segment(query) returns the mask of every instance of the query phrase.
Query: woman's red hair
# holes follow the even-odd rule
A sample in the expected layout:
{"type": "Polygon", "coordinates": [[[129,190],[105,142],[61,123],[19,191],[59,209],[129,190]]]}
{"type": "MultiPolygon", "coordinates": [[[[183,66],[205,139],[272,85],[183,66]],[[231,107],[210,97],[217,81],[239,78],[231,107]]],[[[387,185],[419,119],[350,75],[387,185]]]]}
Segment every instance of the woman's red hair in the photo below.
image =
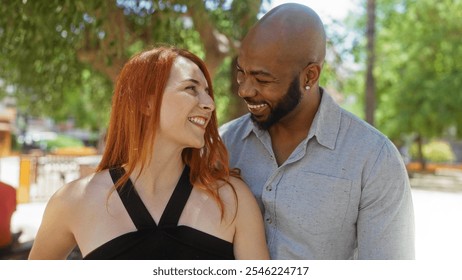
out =
{"type": "MultiPolygon", "coordinates": [[[[189,51],[173,47],[162,46],[134,55],[123,67],[117,81],[112,101],[112,108],[107,135],[106,144],[101,161],[97,167],[97,171],[117,167],[124,166],[126,173],[116,184],[116,188],[121,187],[129,178],[137,164],[141,164],[141,173],[151,155],[155,132],[158,127],[163,93],[170,75],[171,70],[174,60],[179,56],[189,59],[198,66],[203,73],[208,83],[210,96],[214,100],[212,83],[209,72],[201,59],[189,51]],[[149,99],[153,100],[154,113],[148,115],[145,109],[149,99]]],[[[217,186],[219,181],[229,182],[230,173],[236,175],[237,171],[230,171],[228,164],[228,156],[227,151],[218,133],[218,127],[216,114],[214,110],[205,133],[205,145],[200,149],[188,148],[183,150],[182,155],[183,162],[190,166],[190,179],[192,184],[196,183],[207,191],[217,200],[223,214],[223,203],[218,194],[217,186]]]]}

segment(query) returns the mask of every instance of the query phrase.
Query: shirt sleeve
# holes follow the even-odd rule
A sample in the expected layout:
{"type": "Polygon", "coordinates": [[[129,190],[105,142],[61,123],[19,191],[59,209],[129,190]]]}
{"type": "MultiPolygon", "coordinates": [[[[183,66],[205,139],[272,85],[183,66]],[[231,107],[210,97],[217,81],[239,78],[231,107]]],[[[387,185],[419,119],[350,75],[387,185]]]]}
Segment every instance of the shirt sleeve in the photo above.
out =
{"type": "Polygon", "coordinates": [[[382,260],[397,259],[401,260],[406,259],[415,259],[415,233],[414,214],[411,191],[408,174],[397,150],[391,142],[386,142],[382,147],[375,162],[366,177],[363,185],[357,223],[358,249],[358,259],[378,259],[382,260]]]}

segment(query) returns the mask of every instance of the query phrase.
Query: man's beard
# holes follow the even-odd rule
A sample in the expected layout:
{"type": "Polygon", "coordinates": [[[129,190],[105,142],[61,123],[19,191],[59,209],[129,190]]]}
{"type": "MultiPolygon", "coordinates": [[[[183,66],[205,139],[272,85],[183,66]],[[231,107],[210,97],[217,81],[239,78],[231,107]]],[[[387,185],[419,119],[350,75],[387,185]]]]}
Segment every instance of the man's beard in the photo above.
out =
{"type": "Polygon", "coordinates": [[[298,77],[295,77],[291,83],[286,93],[282,98],[271,111],[267,119],[263,121],[258,121],[252,113],[251,118],[258,127],[263,130],[268,130],[272,126],[278,122],[289,113],[297,106],[300,101],[302,94],[300,90],[300,85],[298,77]]]}

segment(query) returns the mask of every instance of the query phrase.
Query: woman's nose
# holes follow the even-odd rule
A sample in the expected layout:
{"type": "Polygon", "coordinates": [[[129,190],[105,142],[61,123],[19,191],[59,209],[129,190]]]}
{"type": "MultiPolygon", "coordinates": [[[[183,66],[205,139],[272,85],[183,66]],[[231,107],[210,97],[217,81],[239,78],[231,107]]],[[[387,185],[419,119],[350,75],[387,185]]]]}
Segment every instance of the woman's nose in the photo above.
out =
{"type": "Polygon", "coordinates": [[[201,98],[199,106],[200,106],[200,108],[204,110],[213,112],[215,109],[215,104],[213,100],[210,95],[207,94],[209,93],[204,93],[201,98]]]}

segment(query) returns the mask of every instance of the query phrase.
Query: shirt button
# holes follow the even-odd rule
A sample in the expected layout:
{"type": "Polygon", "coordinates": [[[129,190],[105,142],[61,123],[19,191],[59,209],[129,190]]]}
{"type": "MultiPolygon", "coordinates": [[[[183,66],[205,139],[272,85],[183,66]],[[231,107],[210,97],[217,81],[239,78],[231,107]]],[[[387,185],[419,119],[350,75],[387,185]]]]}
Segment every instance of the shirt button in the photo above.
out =
{"type": "Polygon", "coordinates": [[[270,185],[269,184],[266,188],[267,191],[272,191],[272,186],[270,185]]]}
{"type": "Polygon", "coordinates": [[[272,219],[268,217],[267,219],[266,217],[266,221],[268,224],[272,224],[272,219]]]}

